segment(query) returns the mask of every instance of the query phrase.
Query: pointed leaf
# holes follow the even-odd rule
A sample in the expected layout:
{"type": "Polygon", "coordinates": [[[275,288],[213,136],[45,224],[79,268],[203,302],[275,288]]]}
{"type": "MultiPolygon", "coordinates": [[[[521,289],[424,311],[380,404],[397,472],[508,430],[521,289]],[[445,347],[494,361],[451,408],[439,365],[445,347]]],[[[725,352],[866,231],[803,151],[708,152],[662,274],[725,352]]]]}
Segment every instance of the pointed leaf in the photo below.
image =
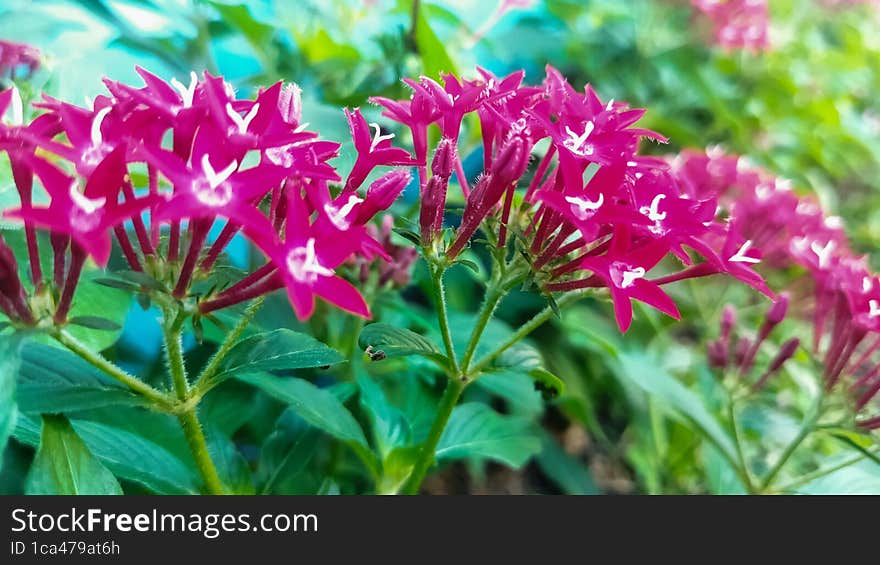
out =
{"type": "Polygon", "coordinates": [[[280,329],[247,337],[236,344],[223,362],[223,374],[254,373],[328,366],[343,362],[343,358],[338,352],[308,335],[285,329],[280,329]]]}
{"type": "Polygon", "coordinates": [[[465,403],[455,408],[446,429],[441,438],[435,454],[438,460],[469,459],[491,459],[518,469],[541,450],[541,439],[537,430],[532,422],[524,418],[500,415],[483,403],[465,403]]]}
{"type": "Polygon", "coordinates": [[[76,433],[65,417],[56,415],[44,415],[40,444],[27,479],[26,494],[35,495],[93,495],[122,494],[122,490],[118,482],[111,472],[99,462],[76,433]]]}

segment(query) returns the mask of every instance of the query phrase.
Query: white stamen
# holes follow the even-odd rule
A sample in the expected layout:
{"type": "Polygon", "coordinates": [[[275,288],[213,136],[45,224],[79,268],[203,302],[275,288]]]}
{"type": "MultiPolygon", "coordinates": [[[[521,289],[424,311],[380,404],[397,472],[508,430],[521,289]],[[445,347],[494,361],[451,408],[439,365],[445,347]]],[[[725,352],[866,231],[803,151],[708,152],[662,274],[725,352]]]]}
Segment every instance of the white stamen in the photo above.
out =
{"type": "Polygon", "coordinates": [[[627,288],[633,285],[636,280],[644,278],[646,274],[646,270],[642,267],[637,267],[630,270],[623,271],[622,274],[623,279],[621,283],[621,288],[627,288]]]}
{"type": "Polygon", "coordinates": [[[862,282],[862,288],[864,293],[866,293],[870,291],[873,287],[873,282],[870,276],[864,276],[862,282]]]}
{"type": "Polygon", "coordinates": [[[739,262],[755,264],[760,262],[760,259],[755,258],[745,255],[752,245],[752,240],[747,240],[739,249],[735,254],[728,259],[731,262],[739,262]]]}
{"type": "Polygon", "coordinates": [[[640,213],[647,216],[651,221],[656,222],[664,220],[667,216],[666,212],[659,213],[659,205],[660,201],[666,198],[666,194],[658,194],[653,199],[649,207],[645,206],[640,208],[640,213]]]}
{"type": "Polygon", "coordinates": [[[98,210],[106,204],[106,198],[104,197],[93,199],[86,197],[78,188],[78,184],[75,180],[71,185],[69,190],[69,194],[73,202],[77,207],[88,215],[94,214],[98,210]]]}
{"type": "Polygon", "coordinates": [[[829,240],[824,246],[815,241],[810,244],[810,249],[817,255],[819,268],[824,269],[828,267],[830,262],[831,254],[836,245],[833,240],[829,240]]]}
{"type": "Polygon", "coordinates": [[[838,216],[829,216],[825,218],[824,223],[825,226],[831,229],[840,229],[843,227],[843,223],[842,219],[838,216]]]}
{"type": "Polygon", "coordinates": [[[334,272],[319,263],[315,250],[315,238],[309,238],[304,247],[297,247],[292,249],[287,256],[287,267],[290,274],[299,282],[312,283],[316,281],[319,276],[333,276],[334,272]]]}
{"type": "Polygon", "coordinates": [[[15,85],[12,86],[11,99],[12,125],[19,126],[23,125],[23,105],[19,90],[15,85]]]}
{"type": "Polygon", "coordinates": [[[872,318],[880,316],[880,302],[872,298],[869,302],[869,317],[872,318]]]}
{"type": "Polygon", "coordinates": [[[565,197],[565,199],[571,206],[572,211],[578,219],[585,220],[594,214],[591,213],[599,209],[604,204],[604,194],[600,193],[598,199],[594,201],[577,197],[565,197]]]}
{"type": "Polygon", "coordinates": [[[259,110],[259,103],[255,103],[246,115],[242,118],[233,108],[230,102],[226,104],[226,114],[230,117],[237,127],[239,133],[243,134],[247,133],[248,128],[253,119],[255,118],[259,110]]]}
{"type": "Polygon", "coordinates": [[[563,145],[571,151],[581,156],[590,156],[594,153],[594,148],[592,144],[586,144],[587,140],[594,129],[595,125],[592,121],[588,121],[585,126],[583,135],[578,135],[566,125],[566,132],[569,137],[563,141],[563,145]]]}
{"type": "Polygon", "coordinates": [[[605,109],[606,111],[610,111],[613,109],[614,103],[614,98],[610,99],[605,109]]]}
{"type": "Polygon", "coordinates": [[[345,204],[337,209],[331,202],[324,205],[324,210],[330,220],[338,229],[343,231],[348,230],[351,224],[346,218],[355,206],[365,200],[355,194],[351,194],[345,204]]]}
{"type": "Polygon", "coordinates": [[[381,134],[381,129],[379,125],[375,123],[371,123],[368,125],[376,131],[373,137],[369,151],[371,153],[375,150],[382,141],[389,140],[395,137],[395,134],[392,133],[384,135],[381,134]]]}
{"type": "Polygon", "coordinates": [[[93,147],[98,147],[102,145],[103,139],[101,131],[101,127],[104,119],[109,114],[112,109],[112,106],[107,106],[96,113],[91,126],[91,139],[93,147]]]}
{"type": "Polygon", "coordinates": [[[303,123],[301,124],[295,128],[293,133],[300,133],[306,130],[310,124],[308,123],[303,123]]]}
{"type": "Polygon", "coordinates": [[[175,78],[170,79],[171,85],[180,93],[183,103],[183,108],[190,108],[193,104],[195,90],[198,83],[198,78],[195,72],[191,70],[190,77],[190,81],[189,86],[185,86],[175,78]]]}
{"type": "Polygon", "coordinates": [[[212,189],[215,188],[227,180],[238,167],[238,163],[234,160],[218,173],[214,169],[210,162],[209,156],[205,154],[202,159],[202,169],[205,177],[212,189]]]}
{"type": "Polygon", "coordinates": [[[629,161],[625,164],[629,167],[634,167],[638,166],[638,163],[634,161],[629,161]]]}

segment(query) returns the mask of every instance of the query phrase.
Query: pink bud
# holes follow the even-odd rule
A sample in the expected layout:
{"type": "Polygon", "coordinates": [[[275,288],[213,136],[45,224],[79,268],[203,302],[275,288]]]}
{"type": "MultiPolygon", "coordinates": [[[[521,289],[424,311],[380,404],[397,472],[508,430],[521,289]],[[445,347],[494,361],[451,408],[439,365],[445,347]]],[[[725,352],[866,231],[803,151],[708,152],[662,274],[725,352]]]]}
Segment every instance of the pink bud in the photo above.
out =
{"type": "Polygon", "coordinates": [[[357,223],[363,225],[379,212],[388,209],[411,181],[412,176],[408,169],[397,169],[382,176],[370,185],[366,193],[366,197],[359,210],[357,223]]]}
{"type": "Polygon", "coordinates": [[[302,91],[300,87],[293,83],[285,85],[280,92],[278,103],[279,111],[284,121],[289,124],[300,124],[302,117],[302,106],[301,95],[302,91]]]}
{"type": "Polygon", "coordinates": [[[717,340],[709,343],[707,349],[707,353],[709,365],[714,368],[724,369],[727,365],[728,359],[728,347],[725,341],[717,340]]]}
{"type": "Polygon", "coordinates": [[[530,149],[524,140],[519,137],[512,137],[501,147],[491,167],[493,176],[495,176],[499,184],[506,185],[520,178],[524,173],[528,165],[530,156],[530,149]]]}
{"type": "Polygon", "coordinates": [[[771,377],[778,373],[781,368],[787,361],[793,357],[799,346],[800,342],[798,338],[792,338],[782,345],[766,371],[757,382],[753,385],[752,390],[755,391],[760,390],[764,387],[771,377]]]}
{"type": "Polygon", "coordinates": [[[432,174],[447,179],[451,176],[457,157],[457,152],[455,142],[448,138],[444,138],[438,143],[431,166],[432,174]]]}
{"type": "Polygon", "coordinates": [[[721,330],[720,334],[723,341],[728,341],[736,322],[736,311],[733,305],[727,304],[723,308],[721,320],[721,330]]]}
{"type": "Polygon", "coordinates": [[[743,373],[747,370],[744,366],[749,356],[752,346],[752,341],[746,337],[742,337],[737,343],[734,353],[734,360],[736,365],[740,367],[743,373]]]}
{"type": "Polygon", "coordinates": [[[789,302],[790,297],[787,292],[783,292],[778,295],[777,299],[768,311],[766,318],[766,324],[772,327],[780,323],[785,317],[789,302]]]}
{"type": "Polygon", "coordinates": [[[423,243],[427,245],[434,240],[441,230],[448,186],[449,177],[444,177],[437,175],[430,177],[426,185],[422,197],[420,212],[420,228],[423,243]]]}

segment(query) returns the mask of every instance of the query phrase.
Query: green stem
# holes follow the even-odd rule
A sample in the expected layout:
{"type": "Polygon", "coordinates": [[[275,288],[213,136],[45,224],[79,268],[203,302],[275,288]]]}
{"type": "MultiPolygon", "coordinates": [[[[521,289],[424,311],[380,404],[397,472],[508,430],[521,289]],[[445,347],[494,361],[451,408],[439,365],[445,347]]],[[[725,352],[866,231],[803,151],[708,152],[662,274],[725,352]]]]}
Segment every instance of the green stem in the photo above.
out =
{"type": "Polygon", "coordinates": [[[193,389],[197,395],[203,395],[209,391],[212,385],[210,381],[217,374],[222,362],[247,328],[254,317],[265,301],[266,296],[261,296],[252,302],[245,311],[242,317],[234,328],[228,334],[214,355],[198,377],[193,385],[193,389]]]}
{"type": "Polygon", "coordinates": [[[209,453],[206,439],[199,421],[195,406],[178,415],[178,420],[183,430],[186,439],[199,471],[203,479],[206,490],[209,494],[225,494],[224,488],[209,453]]]}
{"type": "Polygon", "coordinates": [[[431,271],[432,291],[438,318],[438,322],[446,351],[451,367],[453,377],[457,377],[461,373],[456,356],[453,344],[448,316],[448,311],[442,277],[445,271],[443,267],[429,264],[431,271]]]}
{"type": "Polygon", "coordinates": [[[165,394],[126,372],[108,360],[98,353],[93,351],[83,344],[73,336],[64,330],[59,329],[51,333],[52,337],[71,351],[90,364],[126,386],[134,392],[154,402],[156,406],[164,410],[171,410],[175,402],[165,394]]]}
{"type": "MultiPolygon", "coordinates": [[[[504,296],[503,290],[495,286],[488,286],[485,297],[477,318],[476,324],[472,332],[461,362],[461,375],[467,375],[469,370],[470,364],[475,354],[481,338],[497,307],[504,296]]],[[[475,375],[479,374],[474,370],[475,375]]]]}
{"type": "Polygon", "coordinates": [[[749,495],[755,493],[754,483],[744,454],[742,438],[736,416],[734,399],[732,397],[728,399],[727,408],[730,425],[733,436],[738,463],[738,474],[749,495]]]}
{"type": "MultiPolygon", "coordinates": [[[[477,374],[500,355],[508,349],[526,337],[555,315],[555,311],[552,307],[548,306],[524,324],[505,341],[494,350],[478,360],[471,371],[472,373],[477,374]]],[[[583,292],[573,292],[565,295],[557,302],[557,307],[560,309],[574,302],[583,296],[583,292]]]]}
{"type": "MultiPolygon", "coordinates": [[[[170,324],[166,323],[163,327],[169,371],[172,378],[174,390],[180,402],[186,406],[177,416],[187,442],[205,486],[206,491],[210,494],[224,494],[225,491],[209,452],[206,439],[197,415],[197,403],[186,404],[189,399],[189,387],[187,379],[182,348],[182,328],[185,316],[179,311],[170,324]]],[[[172,319],[173,312],[170,308],[165,310],[165,321],[172,319]]]]}
{"type": "Polygon", "coordinates": [[[824,396],[824,389],[820,389],[815,401],[809,412],[805,418],[795,438],[786,447],[780,457],[764,478],[759,487],[758,492],[763,493],[767,491],[783,468],[797,449],[814,429],[817,422],[821,415],[821,409],[824,396]]]}
{"type": "Polygon", "coordinates": [[[465,387],[466,383],[458,378],[450,378],[443,396],[438,407],[438,411],[427,439],[422,445],[412,473],[402,489],[403,494],[413,495],[418,493],[429,468],[433,465],[436,448],[444,431],[455,406],[465,387]]]}

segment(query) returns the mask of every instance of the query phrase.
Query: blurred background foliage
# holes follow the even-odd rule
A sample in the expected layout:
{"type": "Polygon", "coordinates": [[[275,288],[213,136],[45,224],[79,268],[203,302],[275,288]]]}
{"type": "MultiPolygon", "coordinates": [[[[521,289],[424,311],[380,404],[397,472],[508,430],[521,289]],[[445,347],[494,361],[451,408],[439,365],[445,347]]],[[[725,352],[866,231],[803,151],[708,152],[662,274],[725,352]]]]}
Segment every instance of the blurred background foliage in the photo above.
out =
{"type": "MultiPolygon", "coordinates": [[[[602,96],[650,109],[642,124],[670,136],[670,145],[645,148],[659,155],[717,144],[793,181],[797,191],[815,193],[828,210],[843,217],[857,251],[873,252],[880,238],[880,17],[871,6],[828,7],[821,1],[771,0],[771,50],[764,53],[726,52],[709,44],[709,31],[684,0],[552,0],[512,3],[506,12],[495,1],[341,0],[257,0],[249,2],[162,0],[6,0],[0,8],[0,37],[39,46],[47,60],[29,86],[75,102],[99,94],[101,76],[139,84],[133,65],[141,65],[162,76],[184,78],[192,69],[220,73],[244,92],[278,80],[295,81],[304,89],[304,118],[327,139],[345,140],[348,131],[339,106],[368,106],[368,96],[406,97],[402,77],[451,71],[470,75],[477,64],[499,74],[525,68],[529,82],[539,81],[546,63],[558,68],[577,86],[590,82],[602,96]]],[[[705,342],[717,336],[721,307],[728,302],[737,305],[741,328],[757,328],[768,305],[752,293],[722,280],[683,283],[672,290],[685,320],[677,324],[648,309],[638,310],[634,329],[622,337],[614,326],[610,305],[600,298],[583,301],[531,338],[546,366],[568,384],[564,396],[545,404],[521,373],[491,375],[467,391],[467,401],[496,409],[472,414],[487,430],[498,424],[508,433],[506,447],[467,452],[448,445],[443,470],[426,484],[429,492],[656,493],[742,493],[745,488],[731,464],[730,437],[741,437],[745,458],[757,473],[768,469],[796,434],[820,382],[806,353],[802,351],[767,392],[741,406],[738,429],[731,429],[722,411],[734,383],[721,383],[706,362],[705,342]]],[[[206,399],[206,419],[227,440],[227,479],[250,466],[241,492],[362,492],[366,483],[350,454],[266,396],[240,383],[227,383],[206,399]]],[[[394,359],[364,367],[312,374],[374,429],[371,441],[392,464],[398,419],[414,440],[426,434],[439,385],[426,363],[394,359]]],[[[780,481],[785,492],[880,492],[880,464],[870,438],[830,426],[799,449],[780,481]]],[[[162,368],[158,340],[149,315],[124,301],[104,316],[126,319],[124,331],[97,343],[126,367],[148,374],[162,368]]],[[[381,322],[431,332],[424,287],[427,275],[421,264],[408,291],[378,296],[381,322]]],[[[450,302],[461,313],[452,322],[466,329],[478,304],[477,274],[459,268],[449,273],[450,302]]],[[[350,319],[326,312],[312,321],[312,334],[346,353],[355,349],[350,319]]],[[[138,422],[119,422],[93,408],[71,416],[75,428],[100,458],[97,433],[88,422],[132,434],[138,422]]],[[[505,301],[496,335],[502,336],[543,306],[541,298],[522,293],[505,301]]],[[[5,457],[3,489],[15,492],[30,455],[26,428],[5,457]]],[[[294,317],[281,296],[258,317],[262,329],[296,326],[294,317]]],[[[202,345],[189,336],[189,362],[205,363],[220,332],[208,328],[202,345]]],[[[184,478],[173,489],[132,472],[126,490],[186,491],[184,478]]],[[[790,316],[777,342],[809,331],[790,316]]],[[[770,279],[776,289],[798,284],[798,273],[777,273],[770,279]]],[[[353,162],[352,149],[345,148],[337,163],[343,170],[353,162]]],[[[772,339],[758,361],[766,364],[775,352],[772,339]]],[[[476,132],[469,130],[475,158],[465,164],[478,166],[476,132]]],[[[166,429],[144,415],[143,426],[166,429]]],[[[412,213],[403,201],[396,213],[412,213]]]]}

